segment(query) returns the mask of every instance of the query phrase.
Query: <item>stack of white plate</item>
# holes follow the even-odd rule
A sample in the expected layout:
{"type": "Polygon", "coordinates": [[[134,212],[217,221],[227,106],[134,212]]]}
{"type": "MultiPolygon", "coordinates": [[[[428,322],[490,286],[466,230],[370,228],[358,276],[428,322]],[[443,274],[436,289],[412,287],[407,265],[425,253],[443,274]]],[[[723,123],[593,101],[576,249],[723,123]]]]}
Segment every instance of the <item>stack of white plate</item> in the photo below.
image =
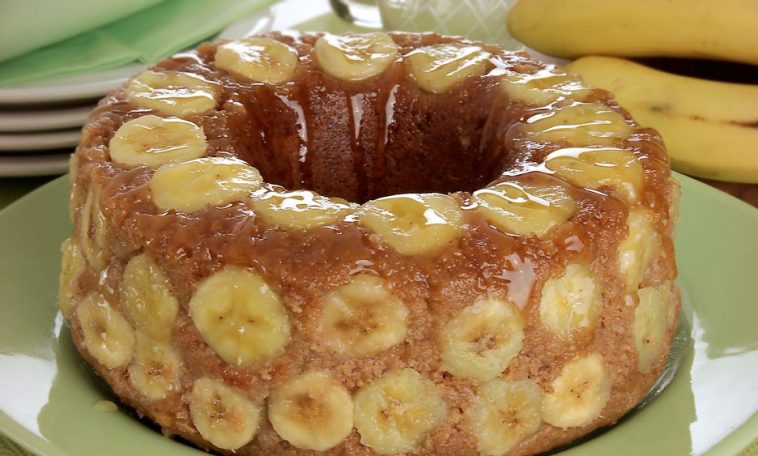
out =
{"type": "Polygon", "coordinates": [[[68,158],[78,142],[81,128],[98,99],[136,73],[140,72],[145,66],[140,64],[132,64],[109,70],[53,79],[31,84],[0,88],[0,176],[23,176],[59,174],[66,171],[68,158]]]}
{"type": "MultiPolygon", "coordinates": [[[[78,143],[82,126],[99,99],[134,75],[144,70],[147,65],[139,64],[129,64],[113,69],[52,79],[39,82],[9,87],[0,87],[0,177],[52,175],[66,173],[68,165],[68,159],[78,143]]],[[[217,38],[238,39],[251,34],[262,33],[270,29],[274,16],[271,8],[262,12],[240,19],[221,32],[217,38]]]]}

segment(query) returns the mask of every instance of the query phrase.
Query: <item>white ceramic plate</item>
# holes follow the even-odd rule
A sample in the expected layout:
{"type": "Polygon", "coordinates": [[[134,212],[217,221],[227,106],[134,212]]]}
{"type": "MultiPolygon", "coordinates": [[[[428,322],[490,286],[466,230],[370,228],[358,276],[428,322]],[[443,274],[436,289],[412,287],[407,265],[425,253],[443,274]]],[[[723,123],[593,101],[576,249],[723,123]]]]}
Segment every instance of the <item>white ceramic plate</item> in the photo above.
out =
{"type": "Polygon", "coordinates": [[[37,131],[38,132],[78,127],[82,126],[91,111],[94,107],[94,104],[81,106],[52,109],[26,110],[0,110],[0,133],[13,133],[37,131]]]}
{"type": "Polygon", "coordinates": [[[50,132],[39,132],[15,134],[0,134],[0,153],[5,152],[11,152],[15,153],[20,152],[49,150],[67,147],[72,147],[77,145],[80,137],[80,128],[50,132]]]}
{"type": "MultiPolygon", "coordinates": [[[[112,89],[120,85],[129,77],[143,70],[147,65],[139,63],[132,63],[117,68],[89,73],[62,77],[10,87],[0,88],[0,105],[63,102],[67,102],[100,98],[112,89]]],[[[262,33],[269,30],[273,21],[272,10],[268,9],[241,19],[233,23],[221,32],[219,36],[232,39],[239,38],[255,33],[262,33]]]]}
{"type": "Polygon", "coordinates": [[[0,155],[0,177],[19,177],[44,176],[61,174],[67,172],[69,156],[73,149],[59,153],[40,155],[8,156],[0,155]]]}

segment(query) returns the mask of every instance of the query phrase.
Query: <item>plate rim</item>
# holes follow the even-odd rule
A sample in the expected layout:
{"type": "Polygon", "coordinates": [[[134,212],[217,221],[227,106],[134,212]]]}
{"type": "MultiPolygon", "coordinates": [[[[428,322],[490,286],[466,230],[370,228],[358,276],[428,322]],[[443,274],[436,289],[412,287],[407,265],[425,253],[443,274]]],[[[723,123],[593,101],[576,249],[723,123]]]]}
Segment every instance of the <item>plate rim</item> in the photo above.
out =
{"type": "Polygon", "coordinates": [[[95,104],[87,104],[82,106],[60,107],[54,107],[47,109],[0,109],[0,135],[14,133],[27,133],[36,132],[43,133],[47,131],[58,130],[81,127],[95,107],[95,104]]]}

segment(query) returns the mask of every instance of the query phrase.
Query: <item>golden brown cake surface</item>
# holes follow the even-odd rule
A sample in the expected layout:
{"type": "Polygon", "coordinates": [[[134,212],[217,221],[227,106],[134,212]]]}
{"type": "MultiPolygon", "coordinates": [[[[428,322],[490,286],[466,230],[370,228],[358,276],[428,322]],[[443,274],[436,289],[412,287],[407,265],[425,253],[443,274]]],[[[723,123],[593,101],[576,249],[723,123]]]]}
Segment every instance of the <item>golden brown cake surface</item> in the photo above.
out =
{"type": "Polygon", "coordinates": [[[102,100],[87,124],[71,165],[73,235],[63,246],[60,303],[78,349],[124,402],[157,423],[166,435],[178,435],[204,449],[247,455],[329,454],[522,455],[544,452],[617,420],[640,401],[661,372],[678,319],[679,306],[672,238],[678,189],[671,178],[668,159],[657,132],[639,127],[606,91],[591,88],[556,68],[493,46],[430,34],[336,35],[276,33],[235,42],[211,43],[161,62],[102,100]]]}

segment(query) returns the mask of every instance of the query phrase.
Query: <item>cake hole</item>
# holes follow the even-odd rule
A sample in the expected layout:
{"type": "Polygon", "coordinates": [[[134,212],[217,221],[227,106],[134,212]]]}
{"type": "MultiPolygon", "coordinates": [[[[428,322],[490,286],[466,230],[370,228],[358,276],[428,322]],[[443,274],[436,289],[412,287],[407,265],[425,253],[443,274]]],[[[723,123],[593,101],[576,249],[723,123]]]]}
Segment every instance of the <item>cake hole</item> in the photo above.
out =
{"type": "MultiPolygon", "coordinates": [[[[471,192],[485,186],[499,175],[505,164],[505,134],[508,124],[515,120],[513,113],[503,113],[501,90],[493,78],[471,79],[444,96],[422,92],[407,76],[398,75],[370,83],[331,87],[326,90],[307,89],[302,86],[254,87],[241,94],[241,103],[245,108],[232,113],[228,122],[242,158],[258,168],[266,182],[281,185],[291,190],[309,189],[326,196],[339,197],[358,203],[385,196],[407,193],[450,193],[458,191],[471,192]]],[[[314,88],[329,81],[314,81],[314,88]]]]}

